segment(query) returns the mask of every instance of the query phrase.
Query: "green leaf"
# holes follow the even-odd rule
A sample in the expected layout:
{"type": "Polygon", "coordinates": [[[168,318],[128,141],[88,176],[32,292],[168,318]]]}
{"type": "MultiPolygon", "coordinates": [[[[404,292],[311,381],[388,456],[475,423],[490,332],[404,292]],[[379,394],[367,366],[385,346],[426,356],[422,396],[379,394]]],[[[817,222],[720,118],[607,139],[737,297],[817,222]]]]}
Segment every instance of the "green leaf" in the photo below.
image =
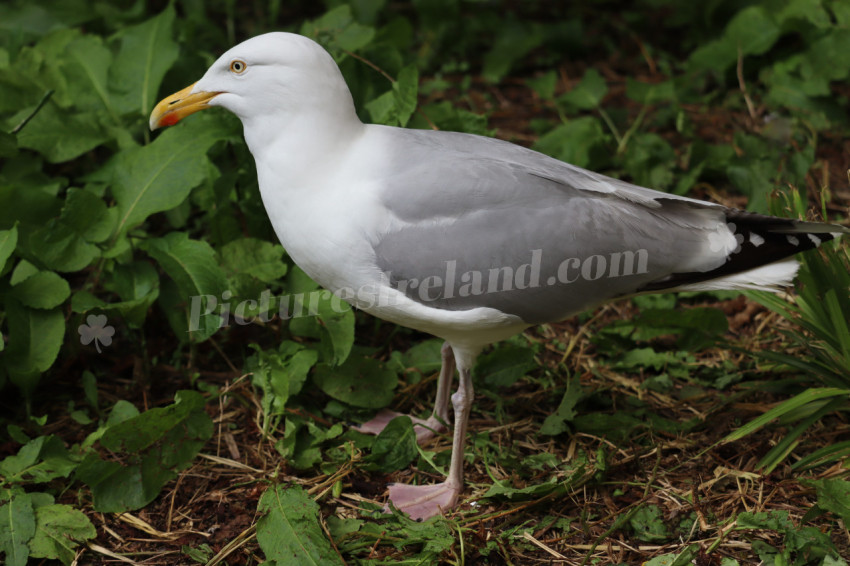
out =
{"type": "Polygon", "coordinates": [[[14,300],[8,300],[6,304],[9,337],[3,360],[11,380],[28,396],[34,391],[41,373],[50,368],[58,355],[65,334],[65,321],[62,311],[58,309],[47,310],[27,308],[14,300]]]}
{"type": "Polygon", "coordinates": [[[491,82],[497,82],[506,75],[515,62],[523,57],[530,51],[540,45],[545,38],[542,27],[538,24],[526,24],[518,20],[509,20],[501,29],[495,39],[490,42],[492,46],[489,52],[484,56],[482,74],[485,79],[491,82]]]}
{"type": "Polygon", "coordinates": [[[81,155],[108,141],[110,137],[101,124],[99,114],[93,111],[83,112],[61,111],[52,101],[47,103],[16,137],[20,147],[32,149],[41,153],[50,163],[58,163],[68,161],[81,155]]]}
{"type": "Polygon", "coordinates": [[[213,422],[204,410],[205,400],[199,393],[192,391],[179,391],[175,397],[175,403],[166,407],[152,409],[108,428],[100,439],[101,445],[112,454],[108,460],[103,460],[94,452],[89,453],[77,469],[77,477],[91,488],[96,510],[103,512],[120,512],[141,508],[152,501],[167,482],[177,477],[178,472],[188,467],[213,432],[213,422]],[[114,459],[117,454],[124,454],[123,461],[114,459]]]}
{"type": "Polygon", "coordinates": [[[399,360],[400,366],[398,370],[402,372],[413,371],[417,372],[422,375],[428,375],[440,370],[442,366],[442,352],[443,341],[438,339],[434,339],[420,342],[413,346],[405,352],[393,358],[399,360]]]}
{"type": "Polygon", "coordinates": [[[668,540],[670,536],[669,530],[663,521],[661,510],[655,505],[644,505],[632,514],[629,520],[630,526],[634,531],[637,538],[646,542],[655,543],[668,540]]]}
{"type": "Polygon", "coordinates": [[[795,528],[787,510],[773,510],[775,511],[755,512],[743,512],[738,515],[735,526],[736,530],[751,529],[766,529],[781,532],[787,532],[795,528]]]}
{"type": "Polygon", "coordinates": [[[834,513],[843,520],[845,524],[850,523],[850,481],[834,478],[822,480],[816,480],[807,482],[816,487],[817,493],[817,504],[820,508],[834,513]]]}
{"type": "Polygon", "coordinates": [[[742,56],[763,54],[775,44],[781,33],[781,29],[764,6],[755,5],[745,8],[737,13],[727,26],[721,39],[709,43],[699,48],[690,55],[690,64],[698,69],[707,69],[723,71],[737,62],[739,51],[742,56]]]}
{"type": "Polygon", "coordinates": [[[608,87],[603,77],[595,69],[591,68],[586,71],[584,76],[580,82],[568,92],[558,98],[558,102],[578,110],[591,110],[597,108],[601,103],[608,91],[608,87]]]}
{"type": "Polygon", "coordinates": [[[379,435],[372,444],[372,454],[369,460],[375,464],[375,470],[386,473],[404,469],[409,466],[418,453],[416,437],[412,421],[409,416],[403,415],[393,419],[379,435]]]}
{"type": "Polygon", "coordinates": [[[531,500],[550,495],[554,493],[567,493],[569,482],[560,482],[553,476],[551,476],[541,483],[528,485],[521,488],[512,487],[508,482],[496,481],[483,496],[485,498],[504,498],[513,501],[531,500]]]}
{"type": "Polygon", "coordinates": [[[35,557],[59,560],[65,564],[69,564],[75,559],[76,549],[80,543],[96,537],[97,533],[95,528],[85,514],[69,505],[57,504],[39,506],[35,509],[36,523],[36,532],[30,543],[31,556],[35,557]]]}
{"type": "Polygon", "coordinates": [[[0,131],[0,157],[7,158],[15,156],[18,152],[18,146],[16,138],[14,135],[4,131],[0,131]]]}
{"type": "Polygon", "coordinates": [[[252,372],[252,383],[263,390],[263,404],[265,413],[282,414],[290,397],[300,392],[307,378],[309,372],[318,360],[318,353],[292,341],[283,341],[277,350],[262,350],[251,356],[246,363],[246,371],[252,372]]]}
{"type": "Polygon", "coordinates": [[[135,112],[146,117],[156,101],[156,96],[163,78],[178,57],[179,47],[173,39],[172,29],[176,14],[173,4],[169,4],[160,14],[140,24],[122,29],[116,36],[122,43],[114,64],[110,69],[109,84],[113,92],[117,93],[115,105],[119,112],[135,112]]]}
{"type": "Polygon", "coordinates": [[[537,367],[534,358],[534,352],[529,348],[511,345],[507,345],[495,349],[491,352],[481,357],[475,367],[475,373],[483,378],[484,382],[495,387],[508,387],[524,376],[529,371],[537,367]]]}
{"type": "Polygon", "coordinates": [[[108,208],[104,200],[88,190],[73,188],[67,190],[65,203],[62,209],[60,220],[69,226],[86,241],[96,243],[104,242],[112,233],[116,219],[115,214],[115,209],[108,208]]]}
{"type": "Polygon", "coordinates": [[[397,385],[398,381],[396,374],[377,360],[371,358],[354,356],[341,365],[334,367],[326,363],[317,364],[312,377],[314,383],[325,393],[333,398],[357,407],[376,409],[385,407],[392,401],[394,389],[397,385]]]}
{"type": "Polygon", "coordinates": [[[147,146],[125,150],[115,158],[101,175],[111,174],[111,189],[117,203],[119,212],[117,227],[117,232],[122,233],[139,224],[152,214],[176,207],[187,197],[192,189],[208,178],[211,165],[206,155],[211,146],[229,135],[226,122],[205,120],[200,117],[167,129],[152,143],[147,146]]]}
{"type": "Polygon", "coordinates": [[[648,105],[675,101],[677,97],[676,92],[675,83],[671,80],[660,83],[648,83],[627,78],[626,85],[626,96],[632,100],[644,105],[648,105]]]}
{"type": "Polygon", "coordinates": [[[267,490],[260,499],[257,511],[262,515],[257,522],[257,539],[269,566],[331,566],[344,564],[342,560],[332,547],[319,524],[319,507],[299,486],[276,485],[267,490]]]}
{"type": "Polygon", "coordinates": [[[569,430],[568,423],[572,422],[576,415],[575,407],[581,399],[583,395],[579,377],[574,377],[569,380],[567,388],[559,405],[556,412],[546,417],[543,424],[540,429],[540,434],[551,435],[555,435],[560,434],[569,430]]]}
{"type": "Polygon", "coordinates": [[[534,146],[536,150],[566,162],[582,167],[587,167],[590,163],[590,154],[594,147],[602,143],[606,137],[597,118],[590,116],[584,116],[569,121],[558,126],[538,139],[534,146]]]}
{"type": "Polygon", "coordinates": [[[236,274],[243,273],[256,278],[265,283],[272,283],[277,282],[286,275],[288,267],[283,259],[284,251],[281,245],[253,238],[240,238],[229,242],[221,248],[220,252],[222,266],[228,271],[236,274]]]}
{"type": "Polygon", "coordinates": [[[101,113],[105,110],[114,119],[114,125],[120,125],[111,101],[107,81],[108,74],[112,61],[112,53],[103,43],[101,37],[94,35],[81,35],[67,46],[65,53],[68,63],[63,71],[68,80],[69,93],[76,107],[85,110],[90,110],[101,113]]]}
{"type": "Polygon", "coordinates": [[[694,563],[694,560],[697,556],[700,550],[700,546],[696,544],[692,544],[686,548],[683,552],[676,554],[667,554],[656,557],[644,563],[643,566],[688,566],[694,563]]]}
{"type": "Polygon", "coordinates": [[[716,308],[693,308],[680,310],[660,309],[652,309],[644,310],[634,321],[635,326],[634,339],[639,340],[650,340],[656,337],[668,334],[678,334],[677,347],[682,350],[696,351],[712,345],[728,330],[728,320],[723,312],[716,308]]]}
{"type": "Polygon", "coordinates": [[[40,309],[50,309],[61,305],[70,295],[70,287],[66,280],[54,272],[50,271],[41,271],[25,279],[12,287],[12,294],[19,302],[25,306],[40,309]]]}
{"type": "Polygon", "coordinates": [[[32,233],[29,242],[31,252],[46,266],[53,270],[66,273],[80,271],[89,265],[101,255],[99,248],[87,242],[66,225],[58,222],[51,222],[46,226],[32,233]]]}
{"type": "Polygon", "coordinates": [[[28,562],[29,551],[28,542],[35,536],[36,530],[35,514],[33,509],[32,498],[30,494],[16,495],[7,503],[0,507],[0,548],[5,554],[6,566],[26,566],[28,562]]]}
{"type": "Polygon", "coordinates": [[[399,74],[398,79],[393,84],[391,90],[382,94],[365,105],[375,123],[396,126],[406,126],[417,106],[418,86],[418,68],[414,65],[410,65],[403,68],[399,74]]]}
{"type": "Polygon", "coordinates": [[[5,269],[6,262],[11,256],[17,245],[18,233],[17,226],[13,226],[11,229],[0,231],[0,273],[5,269]]]}
{"type": "Polygon", "coordinates": [[[395,97],[397,118],[399,125],[402,127],[406,126],[417,105],[419,75],[417,65],[408,65],[401,70],[396,81],[393,85],[393,92],[395,97]]]}
{"type": "Polygon", "coordinates": [[[41,436],[31,440],[21,447],[16,455],[6,457],[0,464],[0,476],[3,476],[6,482],[23,483],[45,483],[57,478],[69,476],[77,466],[79,459],[72,457],[61,440],[53,435],[48,436],[41,436]]]}
{"type": "Polygon", "coordinates": [[[323,359],[332,365],[342,364],[348,357],[354,342],[354,314],[350,306],[328,291],[322,290],[306,293],[296,293],[293,297],[293,318],[290,323],[290,331],[295,335],[321,339],[319,346],[323,359]]]}
{"type": "MultiPolygon", "coordinates": [[[[227,287],[226,277],[219,265],[214,251],[210,245],[203,241],[191,240],[185,232],[172,232],[163,237],[146,241],[141,247],[158,262],[163,269],[175,282],[181,296],[182,301],[188,309],[194,298],[199,298],[205,296],[220,297],[227,287]]],[[[198,321],[194,321],[197,325],[188,327],[196,330],[198,321]]]]}

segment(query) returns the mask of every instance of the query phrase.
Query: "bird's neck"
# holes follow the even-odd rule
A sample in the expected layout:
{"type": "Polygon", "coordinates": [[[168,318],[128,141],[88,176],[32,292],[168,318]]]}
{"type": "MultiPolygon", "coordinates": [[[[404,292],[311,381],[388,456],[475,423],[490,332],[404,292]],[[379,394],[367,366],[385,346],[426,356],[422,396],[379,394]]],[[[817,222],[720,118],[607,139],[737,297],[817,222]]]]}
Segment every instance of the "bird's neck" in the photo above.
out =
{"type": "Polygon", "coordinates": [[[281,178],[297,184],[302,180],[333,167],[335,160],[339,159],[362,134],[365,127],[351,107],[341,107],[336,111],[284,113],[259,118],[253,123],[244,123],[245,140],[260,169],[262,163],[274,169],[281,178]]]}

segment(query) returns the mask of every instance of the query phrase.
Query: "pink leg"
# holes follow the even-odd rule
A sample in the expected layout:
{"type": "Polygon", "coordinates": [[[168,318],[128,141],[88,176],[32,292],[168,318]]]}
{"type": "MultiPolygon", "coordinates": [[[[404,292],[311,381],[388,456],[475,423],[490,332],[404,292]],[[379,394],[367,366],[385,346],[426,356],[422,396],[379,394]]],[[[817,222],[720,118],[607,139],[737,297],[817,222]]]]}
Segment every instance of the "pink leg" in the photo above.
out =
{"type": "MultiPolygon", "coordinates": [[[[455,368],[455,362],[452,349],[448,342],[444,342],[441,351],[442,363],[438,383],[434,411],[428,419],[411,418],[413,422],[418,444],[422,444],[439,433],[443,432],[448,429],[443,423],[448,422],[448,404],[451,383],[455,368]]],[[[390,421],[403,414],[385,409],[381,411],[372,419],[354,429],[369,434],[379,434],[388,425],[390,421]]]]}
{"type": "Polygon", "coordinates": [[[463,464],[465,440],[474,392],[471,377],[471,363],[467,365],[458,359],[458,366],[460,378],[458,390],[451,398],[454,410],[454,429],[451,461],[447,481],[434,485],[420,485],[390,484],[389,489],[389,498],[393,505],[416,520],[423,520],[437,515],[454,507],[463,486],[463,464]]]}

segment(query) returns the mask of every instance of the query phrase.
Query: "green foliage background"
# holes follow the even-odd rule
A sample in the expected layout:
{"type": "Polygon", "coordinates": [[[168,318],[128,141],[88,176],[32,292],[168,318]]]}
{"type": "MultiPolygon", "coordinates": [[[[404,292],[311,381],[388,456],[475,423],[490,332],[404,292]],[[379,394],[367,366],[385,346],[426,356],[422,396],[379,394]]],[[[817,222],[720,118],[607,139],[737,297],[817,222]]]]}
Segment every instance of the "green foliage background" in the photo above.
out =
{"type": "MultiPolygon", "coordinates": [[[[0,506],[13,519],[0,519],[0,545],[9,564],[25,564],[28,556],[71,560],[75,543],[95,536],[78,509],[56,503],[47,483],[72,476],[91,488],[94,510],[115,511],[145,506],[194,456],[213,432],[198,392],[184,391],[160,414],[142,413],[120,402],[107,410],[98,400],[96,383],[116,377],[94,350],[103,348],[112,362],[122,355],[138,358],[144,375],[166,361],[185,371],[203,359],[206,341],[239,341],[235,328],[219,328],[231,305],[242,304],[246,319],[311,306],[315,315],[277,324],[274,348],[242,348],[242,360],[263,396],[264,432],[272,436],[279,454],[294,467],[306,469],[323,462],[323,447],[343,433],[341,426],[319,429],[312,421],[285,411],[310,383],[333,400],[319,410],[334,418],[388,405],[400,376],[416,366],[423,374],[439,360],[438,344],[428,343],[380,363],[368,339],[355,346],[355,314],[331,309],[330,298],[291,263],[274,236],[259,199],[254,168],[235,117],[212,109],[153,136],[146,123],[155,101],[195,81],[221,52],[245,38],[274,29],[305,33],[326,46],[340,64],[364,121],[492,135],[490,120],[499,103],[481,104],[471,91],[521,79],[533,101],[557,119],[531,118],[534,148],[575,164],[683,195],[702,182],[746,196],[749,210],[768,212],[768,197],[778,186],[810,187],[820,143],[847,134],[850,61],[850,3],[843,0],[569,2],[425,0],[393,4],[385,0],[150,2],[14,0],[0,7],[0,376],[8,440],[23,445],[21,453],[1,465],[0,506]],[[91,406],[76,418],[90,420],[94,433],[70,448],[55,436],[36,436],[57,381],[80,383],[91,406]],[[729,131],[723,144],[703,141],[692,109],[714,107],[745,116],[750,99],[759,102],[758,131],[729,131]],[[622,62],[639,58],[652,63],[651,79],[615,84],[583,60],[622,62]],[[104,450],[133,453],[132,462],[119,468],[102,456],[104,450]],[[66,533],[64,546],[38,536],[36,524],[66,533]],[[129,476],[139,480],[137,492],[118,493],[129,476]],[[145,442],[127,445],[140,431],[148,431],[145,442]],[[657,133],[674,130],[680,143],[657,133]],[[359,375],[374,376],[367,391],[359,375]],[[203,314],[193,326],[192,308],[203,314]],[[576,79],[565,88],[565,71],[576,79]]],[[[726,329],[713,313],[660,322],[647,311],[642,323],[611,328],[599,341],[619,355],[619,369],[657,364],[654,386],[665,387],[705,343],[726,329]],[[629,339],[671,329],[681,334],[679,349],[671,353],[635,348],[629,339]]],[[[482,380],[493,388],[508,387],[534,367],[532,348],[515,343],[482,360],[482,380]]],[[[541,432],[556,435],[573,426],[592,431],[596,421],[574,415],[581,389],[573,382],[541,432]]],[[[416,456],[408,427],[398,432],[399,450],[373,453],[370,467],[386,472],[404,467],[416,456]]],[[[623,420],[615,428],[626,432],[633,425],[623,420]]]]}

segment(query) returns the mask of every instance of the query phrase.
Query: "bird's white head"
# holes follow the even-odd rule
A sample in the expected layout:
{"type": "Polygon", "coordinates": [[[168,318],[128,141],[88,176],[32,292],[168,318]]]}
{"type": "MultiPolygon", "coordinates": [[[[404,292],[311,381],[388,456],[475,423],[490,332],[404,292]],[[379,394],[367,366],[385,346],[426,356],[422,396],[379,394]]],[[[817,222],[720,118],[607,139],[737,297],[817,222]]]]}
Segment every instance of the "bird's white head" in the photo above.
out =
{"type": "Polygon", "coordinates": [[[350,92],[335,62],[325,49],[307,37],[283,32],[274,32],[252,38],[228,50],[212,65],[198,82],[164,99],[157,104],[150,117],[150,129],[154,129],[175,124],[188,115],[212,106],[220,106],[236,114],[242,121],[247,131],[250,124],[264,124],[268,127],[285,128],[294,119],[309,120],[313,118],[332,121],[337,124],[357,119],[350,92]]]}

